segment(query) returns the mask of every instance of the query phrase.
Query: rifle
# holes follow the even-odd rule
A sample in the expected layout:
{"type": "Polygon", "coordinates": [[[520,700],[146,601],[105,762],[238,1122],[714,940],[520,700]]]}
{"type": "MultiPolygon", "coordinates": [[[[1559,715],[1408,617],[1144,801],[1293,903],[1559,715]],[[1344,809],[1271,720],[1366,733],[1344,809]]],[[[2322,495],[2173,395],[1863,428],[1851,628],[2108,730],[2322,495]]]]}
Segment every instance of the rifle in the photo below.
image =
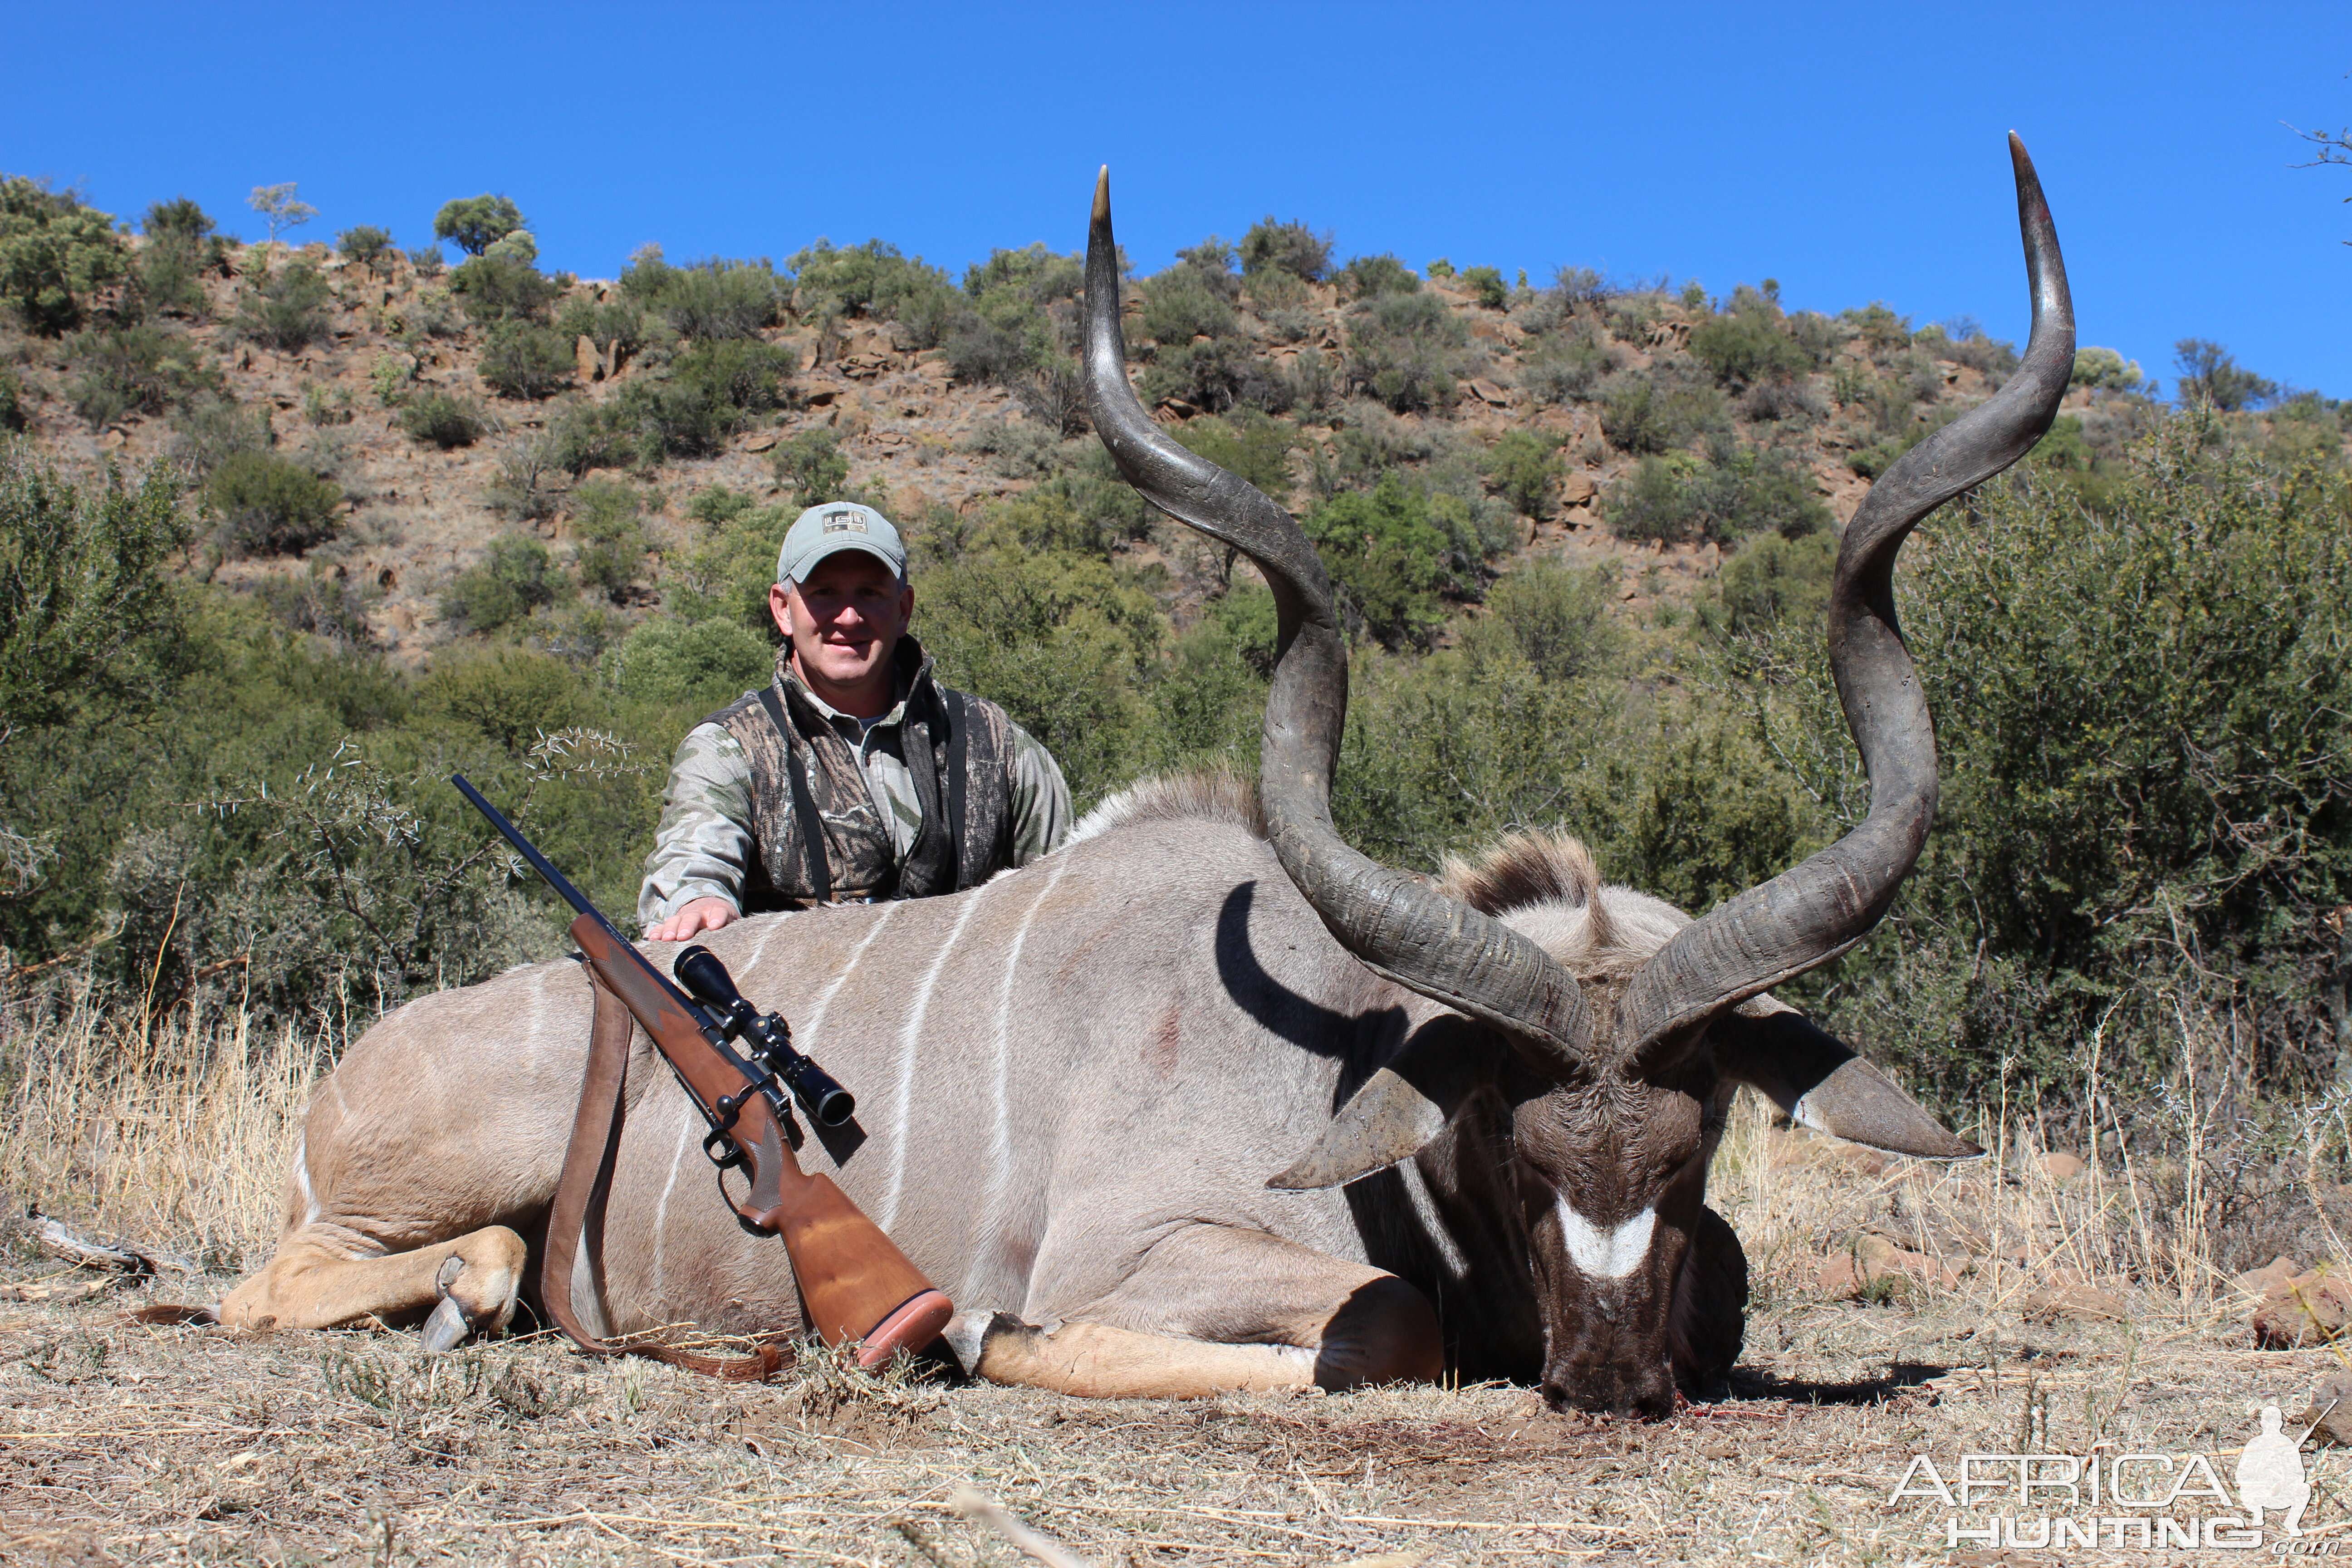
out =
{"type": "MultiPolygon", "coordinates": [[[[951,1304],[826,1174],[803,1173],[787,1141],[792,1111],[785,1087],[824,1126],[845,1122],[855,1110],[849,1093],[791,1046],[788,1026],[775,1015],[761,1016],[738,994],[722,963],[704,947],[689,948],[677,961],[678,974],[703,1000],[689,998],[632,944],[468,782],[457,774],[451,783],[578,914],[569,931],[596,978],[644,1028],[709,1126],[703,1151],[720,1169],[741,1168],[751,1180],[744,1198],[727,1197],[748,1229],[782,1236],[810,1322],[828,1346],[859,1341],[858,1364],[877,1368],[900,1350],[918,1351],[937,1338],[953,1312],[951,1304]],[[748,1058],[733,1045],[738,1036],[750,1040],[754,1055],[748,1058]]],[[[569,1278],[541,1285],[552,1309],[569,1278]]]]}

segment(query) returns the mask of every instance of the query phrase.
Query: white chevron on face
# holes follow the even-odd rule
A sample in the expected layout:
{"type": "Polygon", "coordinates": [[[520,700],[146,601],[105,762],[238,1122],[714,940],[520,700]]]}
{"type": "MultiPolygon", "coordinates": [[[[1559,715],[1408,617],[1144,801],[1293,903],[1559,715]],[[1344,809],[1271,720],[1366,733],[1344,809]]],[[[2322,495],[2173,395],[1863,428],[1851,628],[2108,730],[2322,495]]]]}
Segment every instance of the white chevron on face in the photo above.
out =
{"type": "Polygon", "coordinates": [[[1648,1209],[1611,1228],[1597,1226],[1574,1209],[1564,1195],[1555,1199],[1564,1240],[1570,1259],[1588,1279],[1619,1279],[1632,1273],[1647,1257],[1656,1217],[1655,1209],[1648,1209]]]}

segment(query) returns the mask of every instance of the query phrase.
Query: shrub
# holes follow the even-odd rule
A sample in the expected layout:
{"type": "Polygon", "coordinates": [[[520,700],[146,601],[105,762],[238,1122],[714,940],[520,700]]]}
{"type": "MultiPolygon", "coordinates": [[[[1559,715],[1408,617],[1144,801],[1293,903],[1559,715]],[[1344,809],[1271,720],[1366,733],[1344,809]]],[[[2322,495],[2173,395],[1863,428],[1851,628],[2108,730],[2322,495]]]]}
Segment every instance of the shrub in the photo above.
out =
{"type": "Polygon", "coordinates": [[[477,368],[481,380],[498,395],[512,398],[542,399],[571,384],[576,368],[571,342],[559,331],[520,320],[507,320],[491,328],[477,368]]]}
{"type": "Polygon", "coordinates": [[[1520,384],[1541,403],[1559,405],[1589,398],[1602,377],[1613,372],[1622,363],[1621,354],[1588,333],[1574,333],[1562,337],[1546,337],[1521,361],[1520,384]]]}
{"type": "Polygon", "coordinates": [[[72,195],[51,192],[44,183],[18,176],[0,176],[0,300],[15,310],[31,331],[55,337],[79,325],[89,296],[125,274],[124,246],[113,230],[111,215],[85,206],[72,195]]]}
{"type": "Polygon", "coordinates": [[[198,395],[188,400],[173,416],[174,434],[169,457],[200,477],[211,475],[225,460],[241,452],[266,451],[275,443],[267,405],[243,409],[226,395],[198,395]]]}
{"type": "Polygon", "coordinates": [[[214,236],[215,223],[194,201],[184,196],[151,205],[142,225],[145,241],[133,264],[137,290],[148,308],[193,315],[204,312],[206,302],[200,280],[206,271],[227,271],[227,242],[214,236]]]}
{"type": "Polygon", "coordinates": [[[1034,332],[1015,325],[1000,325],[969,310],[961,313],[948,332],[942,353],[957,380],[971,384],[1010,382],[1034,364],[1040,349],[1034,332]]]}
{"type": "Polygon", "coordinates": [[[341,232],[337,237],[337,250],[347,261],[365,268],[373,274],[388,271],[392,258],[397,252],[390,232],[376,226],[360,225],[341,232]]]}
{"type": "Polygon", "coordinates": [[[406,251],[406,257],[419,279],[430,279],[439,277],[446,268],[446,259],[437,246],[425,246],[406,251]]]}
{"type": "Polygon", "coordinates": [[[436,239],[454,242],[470,257],[479,257],[493,244],[527,226],[525,218],[512,200],[501,195],[486,194],[476,197],[452,200],[438,209],[433,228],[436,239]]]}
{"type": "Polygon", "coordinates": [[[1229,417],[1207,417],[1192,420],[1171,428],[1171,433],[1189,449],[1242,479],[1278,502],[1288,495],[1291,486],[1288,458],[1298,438],[1296,426],[1254,410],[1239,410],[1229,417]]]}
{"type": "Polygon", "coordinates": [[[691,623],[666,616],[645,623],[604,655],[601,672],[607,684],[625,695],[675,710],[709,711],[768,683],[772,674],[775,652],[771,639],[734,620],[712,618],[691,623]]]}
{"type": "Polygon", "coordinates": [[[624,296],[598,302],[583,295],[568,299],[556,318],[555,331],[567,344],[575,343],[581,336],[588,337],[600,353],[610,353],[615,369],[652,342],[666,323],[637,301],[624,296]]]}
{"type": "Polygon", "coordinates": [[[632,379],[612,405],[637,435],[639,460],[652,462],[665,457],[702,457],[715,453],[753,416],[781,406],[787,380],[797,367],[797,355],[790,346],[751,338],[699,341],[673,362],[665,379],[632,379]]]}
{"type": "Polygon", "coordinates": [[[345,497],[340,487],[302,465],[266,451],[244,451],[228,456],[214,470],[205,490],[205,500],[221,519],[215,541],[229,558],[299,553],[333,536],[345,497]]]}
{"type": "Polygon", "coordinates": [[[1826,608],[1838,546],[1837,539],[1824,530],[1790,540],[1778,532],[1762,532],[1748,538],[1725,563],[1717,579],[1724,628],[1736,636],[1761,632],[1790,623],[1799,627],[1797,635],[1816,635],[1801,629],[1816,626],[1826,608]]]}
{"type": "Polygon", "coordinates": [[[780,442],[772,453],[771,463],[779,487],[784,491],[796,513],[838,498],[846,488],[850,464],[833,432],[822,429],[802,432],[780,442]]]}
{"type": "Polygon", "coordinates": [[[1244,274],[1253,278],[1276,270],[1307,283],[1320,281],[1330,270],[1333,237],[1328,230],[1318,236],[1307,223],[1296,220],[1278,222],[1270,214],[1247,230],[1237,250],[1244,274]]]}
{"type": "Polygon", "coordinates": [[[1420,290],[1421,279],[1391,253],[1353,258],[1337,277],[1344,294],[1352,300],[1367,300],[1391,294],[1411,293],[1420,290]]]}
{"type": "Polygon", "coordinates": [[[2077,350],[2070,380],[2070,384],[2122,393],[2137,393],[2147,384],[2137,362],[2128,362],[2116,351],[2097,346],[2077,350]]]}
{"type": "Polygon", "coordinates": [[[985,309],[990,301],[1014,298],[1032,307],[1044,307],[1060,300],[1078,299],[1084,288],[1084,257],[1053,253],[1040,241],[1018,249],[994,248],[986,261],[968,267],[963,281],[964,294],[985,309]]]}
{"type": "Polygon", "coordinates": [[[494,540],[482,560],[458,574],[440,602],[441,617],[475,633],[493,631],[574,592],[541,542],[528,535],[505,535],[494,540]]]}
{"type": "Polygon", "coordinates": [[[572,562],[583,584],[602,589],[617,604],[625,595],[649,546],[641,521],[644,499],[634,488],[618,482],[598,480],[583,483],[572,491],[573,514],[570,524],[579,542],[572,562]]]}
{"type": "Polygon", "coordinates": [[[142,233],[150,239],[177,238],[191,242],[200,242],[214,235],[217,224],[193,199],[183,195],[152,204],[142,220],[142,233]]]}
{"type": "Polygon", "coordinates": [[[1448,578],[1443,557],[1450,542],[1430,518],[1427,498],[1390,475],[1370,492],[1343,491],[1311,510],[1301,522],[1340,591],[1345,604],[1370,634],[1390,647],[1424,646],[1444,617],[1439,594],[1448,578]]]}
{"type": "Polygon", "coordinates": [[[1787,331],[1778,309],[1753,296],[1742,309],[1710,316],[1693,328],[1689,348],[1724,386],[1745,386],[1770,381],[1786,381],[1811,373],[1815,363],[1813,353],[1787,331]]]}
{"type": "Polygon", "coordinates": [[[1727,437],[1712,439],[1706,457],[1646,458],[1630,479],[1621,479],[1607,494],[1606,517],[1618,537],[1678,543],[1706,542],[1728,542],[1769,529],[1791,539],[1825,529],[1831,521],[1827,508],[1816,497],[1810,479],[1778,452],[1749,447],[1734,447],[1727,437]]]}
{"type": "Polygon", "coordinates": [[[1702,435],[1728,429],[1729,422],[1723,396],[1711,385],[1694,385],[1660,378],[1653,374],[1629,371],[1612,377],[1600,387],[1602,397],[1601,425],[1610,443],[1631,454],[1660,453],[1682,447],[1702,435]]]}
{"type": "Polygon", "coordinates": [[[1175,346],[1189,344],[1196,337],[1220,338],[1232,334],[1237,325],[1230,299],[1210,268],[1185,261],[1154,275],[1143,283],[1144,307],[1139,324],[1143,334],[1160,345],[1175,346]]]}
{"type": "Polygon", "coordinates": [[[1883,360],[1889,353],[1910,344],[1911,333],[1907,318],[1901,317],[1882,302],[1874,301],[1863,309],[1843,310],[1838,319],[1840,324],[1862,339],[1866,350],[1874,359],[1883,360]]]}
{"type": "Polygon", "coordinates": [[[917,258],[908,259],[895,247],[876,238],[856,247],[838,248],[824,238],[791,258],[786,264],[797,277],[793,309],[804,319],[820,321],[862,313],[907,324],[919,348],[936,347],[943,339],[958,302],[955,289],[944,272],[917,258]]]}
{"type": "Polygon", "coordinates": [[[1768,381],[1755,384],[1738,402],[1742,417],[1754,422],[1808,421],[1818,419],[1825,411],[1808,388],[1797,382],[1768,381]]]}
{"type": "Polygon", "coordinates": [[[1349,352],[1343,376],[1351,389],[1374,396],[1397,413],[1415,412],[1444,405],[1453,397],[1456,377],[1468,371],[1468,329],[1434,294],[1381,293],[1351,309],[1349,314],[1349,352]]]}
{"type": "Polygon", "coordinates": [[[68,355],[77,370],[68,390],[72,405],[93,431],[131,414],[155,414],[198,391],[220,389],[221,376],[204,363],[206,356],[184,337],[146,325],[87,330],[68,342],[68,355]]]}
{"type": "Polygon", "coordinates": [[[1297,395],[1291,382],[1240,339],[1227,338],[1189,343],[1157,351],[1139,379],[1139,395],[1149,402],[1178,401],[1205,412],[1223,412],[1244,405],[1270,413],[1290,408],[1297,395]]]}
{"type": "Polygon", "coordinates": [[[678,268],[667,264],[658,246],[647,246],[635,256],[619,281],[623,296],[656,313],[683,338],[713,340],[751,337],[782,320],[788,291],[767,261],[729,261],[714,258],[678,268]]]}
{"type": "Polygon", "coordinates": [[[1623,640],[1608,616],[1617,592],[1614,568],[1577,569],[1554,558],[1536,557],[1497,580],[1487,599],[1489,614],[1464,633],[1473,657],[1488,656],[1504,645],[1532,667],[1546,681],[1565,682],[1596,672],[1615,658],[1623,640]]]}
{"type": "Polygon", "coordinates": [[[235,336],[283,352],[293,352],[328,334],[331,289],[326,280],[309,261],[298,259],[266,275],[257,287],[248,287],[240,297],[238,310],[230,330],[235,336]]]}
{"type": "Polygon", "coordinates": [[[2176,343],[2176,366],[2179,374],[2178,398],[2184,405],[2201,401],[2228,413],[2268,403],[2279,395],[2276,383],[2239,367],[2231,353],[2221,344],[2205,340],[2186,337],[2176,343]]]}
{"type": "Polygon", "coordinates": [[[26,428],[29,420],[28,399],[23,383],[14,369],[6,364],[0,364],[0,431],[19,432],[26,428]]]}
{"type": "Polygon", "coordinates": [[[1551,490],[1563,470],[1557,437],[1533,430],[1512,430],[1500,437],[1486,455],[1485,468],[1487,477],[1504,500],[1523,517],[1538,518],[1548,512],[1551,490]]]}
{"type": "Polygon", "coordinates": [[[485,503],[497,514],[520,521],[536,521],[553,515],[555,498],[548,487],[548,480],[562,466],[562,445],[552,432],[526,433],[510,442],[499,456],[495,476],[485,492],[485,503]]]}
{"type": "Polygon", "coordinates": [[[413,439],[432,444],[445,450],[473,445],[487,432],[488,424],[478,406],[443,391],[435,390],[412,399],[400,410],[397,419],[402,429],[413,439]]]}
{"type": "Polygon", "coordinates": [[[468,318],[485,325],[509,319],[541,320],[562,290],[557,281],[539,272],[528,260],[486,253],[468,259],[450,273],[449,290],[459,299],[468,318]]]}
{"type": "Polygon", "coordinates": [[[617,403],[574,403],[563,408],[549,424],[546,433],[554,464],[576,477],[596,468],[616,467],[638,461],[637,433],[625,408],[617,403]]]}
{"type": "Polygon", "coordinates": [[[1472,267],[1460,273],[1460,281],[1472,294],[1476,303],[1485,309],[1496,310],[1503,309],[1508,300],[1508,290],[1497,268],[1490,267],[1472,267]]]}

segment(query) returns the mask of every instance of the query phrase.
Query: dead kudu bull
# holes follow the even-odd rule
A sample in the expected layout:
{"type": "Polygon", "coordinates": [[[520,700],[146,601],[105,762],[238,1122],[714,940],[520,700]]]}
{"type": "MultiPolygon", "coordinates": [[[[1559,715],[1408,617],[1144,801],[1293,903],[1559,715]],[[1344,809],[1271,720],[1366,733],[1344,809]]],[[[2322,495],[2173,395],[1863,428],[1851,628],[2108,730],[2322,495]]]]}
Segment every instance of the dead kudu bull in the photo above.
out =
{"type": "MultiPolygon", "coordinates": [[[[1828,620],[1837,685],[1874,787],[1868,818],[1831,848],[1696,920],[1599,879],[1572,840],[1521,836],[1436,882],[1375,864],[1339,840],[1326,805],[1344,715],[1346,660],[1325,571],[1293,521],[1263,495],[1163,437],[1126,382],[1107,183],[1097,190],[1087,267],[1087,385],[1093,422],[1129,480],[1162,511],[1248,553],[1274,586],[1281,625],[1258,788],[1184,780],[1144,786],[1100,811],[1068,847],[957,897],[748,919],[710,939],[749,994],[791,1016],[803,1043],[859,1094],[864,1121],[805,1148],[961,1307],[950,1343],[978,1375],[1093,1395],[1156,1395],[1441,1375],[1538,1381],[1553,1404],[1656,1416],[1727,1372],[1740,1345],[1747,1279],[1737,1238],[1703,1203],[1706,1167],[1735,1085],[1753,1085],[1806,1125],[1908,1156],[1973,1155],[1885,1078],[1766,991],[1849,950],[1877,922],[1920,852],[1937,794],[1930,718],[1894,617],[1890,573],[1902,539],[1933,508],[2014,462],[2049,425],[2073,363],[2072,314],[2054,233],[2031,163],[2012,143],[2034,321],[2022,368],[1995,397],[1919,446],[1879,480],[1844,534],[1828,620]]],[[[436,1312],[433,1346],[509,1321],[557,1179],[589,1033],[590,986],[574,963],[555,961],[407,1005],[369,1032],[316,1091],[288,1184],[278,1254],[219,1308],[229,1324],[309,1328],[436,1312]]],[[[746,1233],[709,1189],[698,1117],[638,1037],[608,1190],[565,1286],[583,1321],[614,1335],[690,1323],[715,1334],[793,1329],[800,1312],[779,1243],[746,1233]]]]}

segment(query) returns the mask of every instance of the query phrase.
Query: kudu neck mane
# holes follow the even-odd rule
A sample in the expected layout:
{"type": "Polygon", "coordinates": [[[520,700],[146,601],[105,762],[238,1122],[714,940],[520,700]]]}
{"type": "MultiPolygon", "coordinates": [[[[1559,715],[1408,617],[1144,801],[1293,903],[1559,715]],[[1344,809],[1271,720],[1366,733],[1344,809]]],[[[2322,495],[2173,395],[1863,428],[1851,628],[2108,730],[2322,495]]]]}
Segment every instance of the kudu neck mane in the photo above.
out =
{"type": "MultiPolygon", "coordinates": [[[[1622,982],[1690,921],[1685,914],[1662,900],[1623,887],[1603,884],[1587,847],[1569,834],[1525,831],[1509,835],[1472,858],[1447,856],[1434,882],[1445,894],[1506,923],[1535,941],[1580,981],[1622,982]]],[[[1255,781],[1220,770],[1146,779],[1104,800],[1074,828],[1066,847],[1133,826],[1162,822],[1191,822],[1234,826],[1263,841],[1268,833],[1255,781]]]]}

